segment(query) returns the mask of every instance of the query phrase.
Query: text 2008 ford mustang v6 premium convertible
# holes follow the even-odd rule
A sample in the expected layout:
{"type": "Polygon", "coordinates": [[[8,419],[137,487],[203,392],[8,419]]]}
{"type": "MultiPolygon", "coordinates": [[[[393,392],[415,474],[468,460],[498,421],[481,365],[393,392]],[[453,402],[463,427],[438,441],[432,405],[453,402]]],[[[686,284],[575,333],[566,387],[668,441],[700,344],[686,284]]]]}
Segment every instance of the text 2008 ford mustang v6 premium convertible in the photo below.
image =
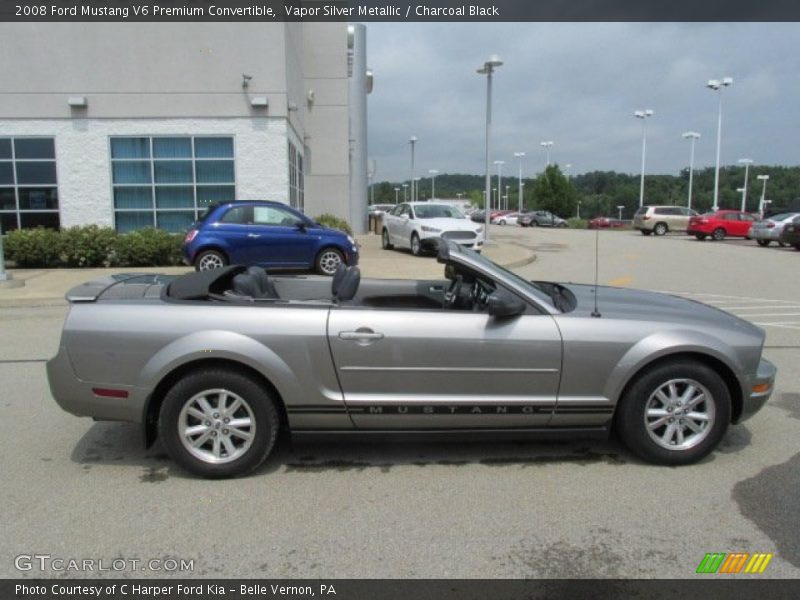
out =
{"type": "Polygon", "coordinates": [[[652,462],[676,465],[695,462],[713,450],[731,423],[741,422],[761,408],[772,392],[776,369],[761,357],[764,334],[759,328],[726,312],[682,298],[634,290],[526,281],[452,242],[441,241],[439,255],[446,276],[441,280],[361,280],[357,267],[342,267],[333,279],[302,276],[269,278],[262,270],[234,266],[176,277],[152,275],[117,276],[84,284],[68,292],[70,306],[58,353],[47,365],[52,394],[64,409],[76,415],[141,423],[150,442],[159,434],[172,458],[190,472],[210,477],[236,476],[254,469],[269,455],[281,427],[294,434],[355,434],[420,433],[604,435],[613,429],[634,452],[652,462]]]}

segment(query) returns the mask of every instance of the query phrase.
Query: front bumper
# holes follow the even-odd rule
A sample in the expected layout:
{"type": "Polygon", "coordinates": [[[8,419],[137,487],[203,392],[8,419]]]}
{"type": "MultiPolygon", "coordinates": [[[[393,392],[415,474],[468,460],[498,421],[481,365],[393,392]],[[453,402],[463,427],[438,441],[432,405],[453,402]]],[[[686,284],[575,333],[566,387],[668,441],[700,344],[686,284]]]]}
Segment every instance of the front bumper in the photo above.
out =
{"type": "Polygon", "coordinates": [[[773,393],[777,369],[770,361],[763,358],[760,361],[756,375],[751,381],[749,388],[743,402],[742,413],[736,422],[740,423],[748,419],[760,410],[766,403],[773,393]]]}

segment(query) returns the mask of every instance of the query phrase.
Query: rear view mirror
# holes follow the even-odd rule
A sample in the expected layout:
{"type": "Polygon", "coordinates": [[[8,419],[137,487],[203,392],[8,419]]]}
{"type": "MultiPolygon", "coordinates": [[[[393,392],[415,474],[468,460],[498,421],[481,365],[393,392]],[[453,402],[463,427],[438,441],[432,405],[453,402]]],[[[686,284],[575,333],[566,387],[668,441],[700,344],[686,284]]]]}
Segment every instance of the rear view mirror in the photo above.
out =
{"type": "Polygon", "coordinates": [[[498,289],[489,295],[487,299],[487,308],[489,315],[497,317],[507,317],[519,315],[525,311],[526,306],[524,302],[516,296],[502,289],[498,289]]]}

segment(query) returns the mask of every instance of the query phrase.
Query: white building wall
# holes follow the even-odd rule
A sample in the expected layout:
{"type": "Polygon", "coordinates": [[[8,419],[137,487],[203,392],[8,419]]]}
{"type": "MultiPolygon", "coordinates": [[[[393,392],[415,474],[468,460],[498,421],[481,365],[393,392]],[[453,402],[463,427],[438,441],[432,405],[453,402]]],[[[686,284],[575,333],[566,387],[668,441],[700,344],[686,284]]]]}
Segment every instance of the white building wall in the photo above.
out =
{"type": "Polygon", "coordinates": [[[229,135],[234,137],[236,192],[238,199],[267,199],[288,203],[288,173],[287,132],[285,119],[255,118],[195,118],[191,119],[46,119],[26,120],[22,119],[0,120],[0,130],[3,136],[50,136],[55,138],[56,163],[58,186],[60,219],[62,227],[91,223],[113,226],[113,204],[109,137],[114,136],[180,135],[229,135]]]}

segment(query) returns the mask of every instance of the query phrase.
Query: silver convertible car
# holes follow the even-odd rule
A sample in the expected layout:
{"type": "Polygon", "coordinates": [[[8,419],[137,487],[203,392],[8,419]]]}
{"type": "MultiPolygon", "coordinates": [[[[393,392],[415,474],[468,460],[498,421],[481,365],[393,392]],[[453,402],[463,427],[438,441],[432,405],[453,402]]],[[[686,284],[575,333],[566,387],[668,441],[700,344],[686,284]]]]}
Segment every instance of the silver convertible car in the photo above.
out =
{"type": "Polygon", "coordinates": [[[269,277],[263,270],[233,266],[175,277],[155,275],[118,275],[78,286],[67,294],[70,305],[57,355],[46,364],[52,393],[63,409],[76,415],[142,424],[147,444],[160,436],[172,459],[190,472],[207,477],[237,476],[255,469],[270,453],[282,428],[295,435],[445,435],[513,437],[534,435],[583,436],[617,434],[632,451],[650,462],[673,465],[696,462],[715,449],[730,423],[743,421],[762,407],[772,393],[776,369],[761,357],[764,331],[722,310],[674,296],[618,288],[526,281],[474,252],[442,240],[438,260],[445,265],[442,280],[363,280],[357,267],[342,268],[333,279],[310,276],[269,277]]]}

